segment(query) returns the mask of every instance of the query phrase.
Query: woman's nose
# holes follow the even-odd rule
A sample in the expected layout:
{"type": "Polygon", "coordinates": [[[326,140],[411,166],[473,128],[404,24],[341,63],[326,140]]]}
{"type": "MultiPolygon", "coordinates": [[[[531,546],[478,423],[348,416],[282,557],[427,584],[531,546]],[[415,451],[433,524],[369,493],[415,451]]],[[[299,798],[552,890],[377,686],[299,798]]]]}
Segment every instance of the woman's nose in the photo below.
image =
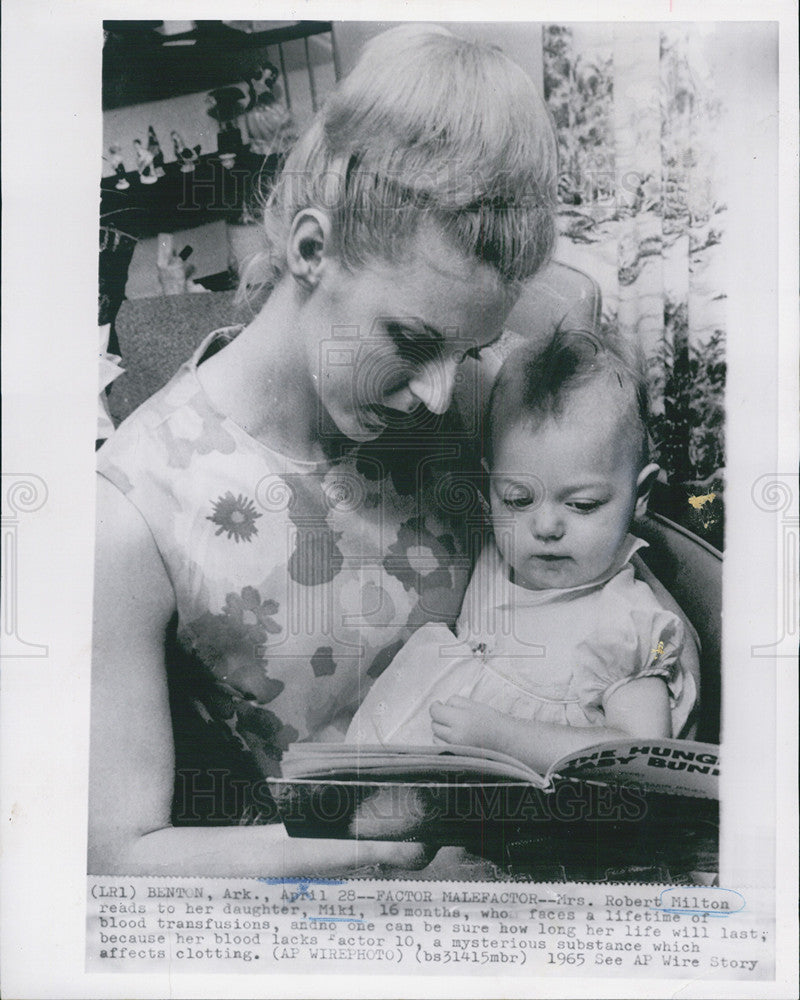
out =
{"type": "Polygon", "coordinates": [[[430,411],[436,414],[444,414],[449,407],[452,399],[458,365],[458,360],[451,358],[432,361],[422,367],[408,383],[408,387],[415,397],[430,411]]]}

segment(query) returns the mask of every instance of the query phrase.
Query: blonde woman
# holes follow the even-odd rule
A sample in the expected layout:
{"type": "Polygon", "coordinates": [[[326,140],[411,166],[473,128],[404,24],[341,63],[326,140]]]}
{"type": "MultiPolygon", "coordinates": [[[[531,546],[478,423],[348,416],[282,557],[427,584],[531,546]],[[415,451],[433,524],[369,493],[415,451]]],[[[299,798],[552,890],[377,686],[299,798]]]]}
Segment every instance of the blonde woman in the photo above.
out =
{"type": "Polygon", "coordinates": [[[241,824],[241,816],[274,819],[263,778],[278,770],[281,753],[291,741],[341,737],[370,684],[419,624],[456,621],[471,566],[459,525],[433,497],[443,464],[460,461],[448,413],[459,363],[498,337],[521,284],[548,258],[554,239],[555,142],[544,106],[529,78],[497,48],[460,40],[440,28],[400,27],[375,38],[291,153],[265,212],[265,250],[244,275],[245,292],[269,289],[264,305],[246,328],[213,332],[167,386],[131,416],[99,453],[90,869],[102,873],[244,876],[344,871],[363,864],[420,865],[424,854],[418,845],[289,840],[278,823],[241,824]],[[199,749],[213,784],[175,761],[180,741],[199,749]]]}

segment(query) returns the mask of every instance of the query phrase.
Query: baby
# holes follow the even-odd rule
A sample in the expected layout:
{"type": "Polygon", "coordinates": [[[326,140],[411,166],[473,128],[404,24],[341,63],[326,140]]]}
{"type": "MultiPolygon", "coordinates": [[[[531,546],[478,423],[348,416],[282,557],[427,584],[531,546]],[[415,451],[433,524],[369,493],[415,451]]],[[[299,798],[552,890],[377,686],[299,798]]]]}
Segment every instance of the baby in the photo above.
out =
{"type": "Polygon", "coordinates": [[[542,771],[561,756],[604,740],[684,736],[697,693],[692,676],[680,664],[684,625],[676,615],[662,608],[647,584],[635,578],[630,558],[647,543],[628,533],[632,520],[643,517],[658,469],[648,458],[646,383],[637,353],[621,341],[572,334],[555,336],[545,347],[526,344],[507,357],[490,395],[486,456],[493,534],[484,547],[467,591],[454,636],[444,624],[420,627],[369,691],[346,734],[349,741],[414,744],[444,743],[477,746],[506,753],[542,771]]]}

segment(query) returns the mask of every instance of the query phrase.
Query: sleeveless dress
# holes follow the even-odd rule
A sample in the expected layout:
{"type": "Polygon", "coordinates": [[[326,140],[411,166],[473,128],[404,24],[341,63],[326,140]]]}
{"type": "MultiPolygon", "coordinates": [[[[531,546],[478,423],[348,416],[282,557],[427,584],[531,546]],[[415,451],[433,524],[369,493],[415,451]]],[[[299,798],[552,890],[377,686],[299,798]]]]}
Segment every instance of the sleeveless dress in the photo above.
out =
{"type": "Polygon", "coordinates": [[[470,574],[471,560],[455,517],[447,521],[441,491],[456,450],[431,438],[418,450],[409,441],[347,447],[336,460],[313,463],[289,458],[265,446],[212,406],[197,377],[198,362],[236,335],[237,328],[212,333],[166,386],[130,416],[98,453],[98,471],[138,509],[152,534],[175,593],[177,610],[166,660],[172,687],[192,703],[198,721],[191,739],[199,745],[210,728],[229,745],[253,761],[260,776],[278,773],[282,750],[296,740],[341,738],[368,688],[418,626],[433,620],[454,625],[470,574]]]}

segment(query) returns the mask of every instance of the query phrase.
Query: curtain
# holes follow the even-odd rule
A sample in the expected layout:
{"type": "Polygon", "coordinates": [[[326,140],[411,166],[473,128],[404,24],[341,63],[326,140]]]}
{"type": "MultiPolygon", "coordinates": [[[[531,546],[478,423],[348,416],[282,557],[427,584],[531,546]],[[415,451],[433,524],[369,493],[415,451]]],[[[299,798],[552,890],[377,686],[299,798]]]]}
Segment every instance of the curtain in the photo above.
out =
{"type": "Polygon", "coordinates": [[[705,57],[714,43],[714,25],[612,24],[546,24],[543,31],[544,94],[556,126],[560,156],[558,258],[591,274],[601,285],[604,303],[602,323],[638,340],[647,359],[650,380],[654,458],[662,467],[661,509],[720,547],[722,543],[723,423],[725,300],[723,260],[726,206],[721,202],[719,152],[723,106],[705,57]]]}

